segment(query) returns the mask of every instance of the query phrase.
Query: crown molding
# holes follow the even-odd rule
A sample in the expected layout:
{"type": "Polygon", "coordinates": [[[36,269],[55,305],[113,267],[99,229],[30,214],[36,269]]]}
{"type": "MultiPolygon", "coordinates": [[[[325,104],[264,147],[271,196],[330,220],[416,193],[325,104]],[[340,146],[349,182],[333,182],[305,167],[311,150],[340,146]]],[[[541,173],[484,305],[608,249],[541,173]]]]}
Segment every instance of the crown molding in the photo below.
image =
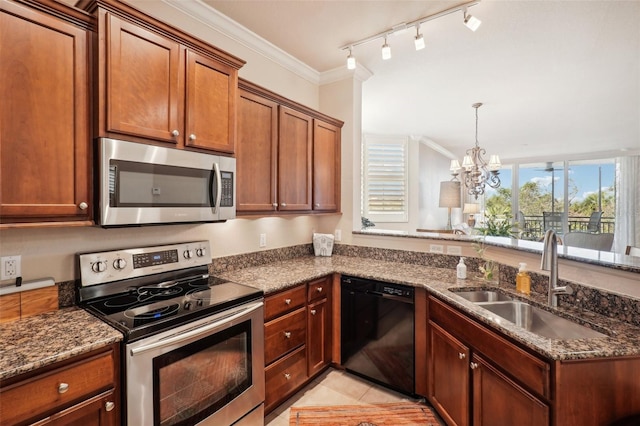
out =
{"type": "Polygon", "coordinates": [[[320,73],[304,63],[218,11],[199,0],[161,0],[162,2],[200,22],[246,47],[260,54],[266,58],[278,64],[289,71],[314,84],[319,85],[321,80],[320,73]]]}
{"type": "Polygon", "coordinates": [[[372,72],[363,66],[358,65],[355,70],[349,70],[345,67],[334,68],[334,69],[321,73],[320,74],[319,84],[324,85],[343,80],[348,79],[353,79],[358,81],[363,82],[369,79],[373,74],[372,72]]]}

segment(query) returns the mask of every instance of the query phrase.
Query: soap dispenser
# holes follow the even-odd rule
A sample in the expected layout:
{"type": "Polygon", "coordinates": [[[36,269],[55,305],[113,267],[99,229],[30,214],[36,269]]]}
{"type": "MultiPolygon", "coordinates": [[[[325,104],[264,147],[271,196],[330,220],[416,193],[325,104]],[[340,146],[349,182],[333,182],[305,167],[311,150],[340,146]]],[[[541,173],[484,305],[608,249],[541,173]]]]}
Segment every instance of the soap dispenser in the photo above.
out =
{"type": "Polygon", "coordinates": [[[461,257],[457,266],[457,278],[460,279],[466,279],[467,275],[467,267],[465,263],[464,262],[464,257],[461,257]]]}
{"type": "Polygon", "coordinates": [[[526,263],[519,263],[519,271],[516,277],[516,291],[523,294],[530,295],[531,287],[531,279],[529,274],[526,268],[527,267],[526,263]]]}

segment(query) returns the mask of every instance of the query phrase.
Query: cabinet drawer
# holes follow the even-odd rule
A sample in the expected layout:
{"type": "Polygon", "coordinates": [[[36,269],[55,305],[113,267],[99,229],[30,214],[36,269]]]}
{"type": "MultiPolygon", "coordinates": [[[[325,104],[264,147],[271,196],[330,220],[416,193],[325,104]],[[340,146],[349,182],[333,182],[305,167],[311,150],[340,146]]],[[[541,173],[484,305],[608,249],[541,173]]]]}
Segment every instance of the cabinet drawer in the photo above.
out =
{"type": "Polygon", "coordinates": [[[307,295],[307,299],[309,302],[327,297],[330,290],[331,281],[331,277],[329,276],[309,282],[308,286],[307,295]]]}
{"type": "Polygon", "coordinates": [[[265,411],[269,412],[273,405],[283,400],[305,382],[307,378],[306,355],[306,348],[303,346],[275,363],[267,367],[265,371],[265,386],[266,390],[265,401],[265,411]]]}
{"type": "Polygon", "coordinates": [[[289,312],[304,305],[306,301],[306,285],[301,285],[296,287],[265,298],[265,320],[270,320],[284,313],[289,312]]]}
{"type": "Polygon", "coordinates": [[[538,394],[550,398],[550,368],[549,364],[522,349],[495,333],[490,331],[437,299],[430,297],[429,312],[430,318],[450,333],[458,338],[477,351],[483,354],[496,365],[500,366],[503,370],[538,394]]]}
{"type": "Polygon", "coordinates": [[[0,424],[14,424],[18,422],[33,418],[39,414],[54,411],[108,389],[114,386],[114,365],[113,352],[107,352],[85,360],[54,370],[43,375],[32,378],[0,390],[0,398],[2,402],[0,410],[0,424]]]}
{"type": "Polygon", "coordinates": [[[304,307],[269,322],[265,326],[265,364],[267,365],[291,350],[305,343],[306,339],[306,307],[304,307]]]}

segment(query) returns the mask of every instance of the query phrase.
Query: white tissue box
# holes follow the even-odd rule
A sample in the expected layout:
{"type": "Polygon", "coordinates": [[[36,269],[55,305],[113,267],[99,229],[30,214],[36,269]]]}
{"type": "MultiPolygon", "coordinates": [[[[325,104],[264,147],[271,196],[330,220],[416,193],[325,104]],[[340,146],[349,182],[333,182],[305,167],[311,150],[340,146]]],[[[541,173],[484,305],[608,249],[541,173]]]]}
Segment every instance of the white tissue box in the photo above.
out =
{"type": "Polygon", "coordinates": [[[313,244],[315,256],[331,256],[334,242],[334,234],[327,234],[313,233],[313,244]]]}

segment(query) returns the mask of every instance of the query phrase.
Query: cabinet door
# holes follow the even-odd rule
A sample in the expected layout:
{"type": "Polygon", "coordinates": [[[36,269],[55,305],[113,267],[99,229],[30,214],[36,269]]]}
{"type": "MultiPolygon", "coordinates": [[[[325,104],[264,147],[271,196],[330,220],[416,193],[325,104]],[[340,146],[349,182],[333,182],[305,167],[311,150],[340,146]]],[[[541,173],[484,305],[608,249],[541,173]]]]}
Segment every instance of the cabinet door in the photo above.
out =
{"type": "Polygon", "coordinates": [[[178,43],[107,13],[106,51],[107,131],[121,133],[163,141],[176,143],[182,141],[180,114],[184,90],[184,76],[180,58],[183,53],[178,43]]]}
{"type": "Polygon", "coordinates": [[[308,376],[312,376],[320,371],[331,362],[331,319],[328,299],[324,298],[308,305],[308,325],[307,340],[308,362],[308,376]]]}
{"type": "Polygon", "coordinates": [[[236,149],[237,171],[237,212],[245,212],[272,211],[277,208],[277,177],[278,105],[274,102],[248,92],[240,91],[238,110],[238,136],[236,149]]]}
{"type": "Polygon", "coordinates": [[[470,375],[469,370],[470,350],[464,345],[436,324],[429,321],[429,379],[428,392],[430,401],[449,425],[465,426],[470,424],[470,375]]]}
{"type": "Polygon", "coordinates": [[[279,122],[279,143],[278,164],[279,182],[278,186],[279,210],[287,211],[292,210],[311,210],[312,184],[312,118],[307,115],[280,105],[279,122]]]}
{"type": "Polygon", "coordinates": [[[313,210],[320,211],[339,211],[340,207],[340,188],[341,128],[315,119],[314,124],[313,147],[313,210]]]}
{"type": "Polygon", "coordinates": [[[82,402],[60,412],[50,416],[40,422],[36,422],[33,426],[113,426],[119,424],[119,411],[117,408],[114,391],[109,391],[82,402]]]}
{"type": "Polygon", "coordinates": [[[0,222],[5,223],[32,221],[77,221],[90,219],[90,188],[89,161],[90,149],[88,95],[89,90],[87,45],[88,35],[86,30],[28,7],[3,0],[0,15],[0,149],[0,177],[1,189],[0,222]]]}
{"type": "Polygon", "coordinates": [[[549,407],[487,363],[480,357],[474,354],[472,359],[473,399],[473,424],[477,426],[488,425],[503,425],[540,426],[549,424],[549,407]]]}
{"type": "Polygon", "coordinates": [[[185,145],[205,149],[229,153],[234,153],[235,148],[237,78],[237,70],[191,51],[187,51],[186,64],[186,71],[187,77],[186,84],[185,145]]]}

